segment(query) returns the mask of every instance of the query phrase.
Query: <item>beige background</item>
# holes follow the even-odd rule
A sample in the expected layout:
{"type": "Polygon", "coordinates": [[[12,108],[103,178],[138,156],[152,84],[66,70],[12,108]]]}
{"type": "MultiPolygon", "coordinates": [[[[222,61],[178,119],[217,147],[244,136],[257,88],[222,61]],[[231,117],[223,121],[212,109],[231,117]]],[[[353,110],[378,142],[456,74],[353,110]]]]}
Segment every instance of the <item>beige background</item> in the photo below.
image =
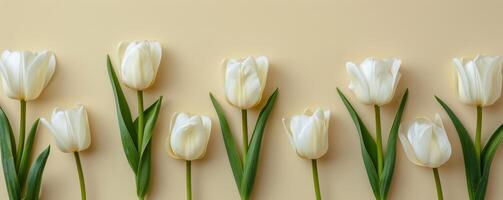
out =
{"type": "MultiPolygon", "coordinates": [[[[181,111],[211,115],[214,127],[207,155],[204,159],[193,163],[194,199],[234,200],[239,198],[227,159],[216,116],[208,97],[209,90],[216,95],[224,107],[236,136],[236,140],[240,140],[239,112],[224,101],[220,61],[226,57],[239,57],[249,55],[268,55],[271,65],[265,95],[269,95],[278,86],[281,92],[264,137],[260,166],[253,197],[262,200],[296,200],[313,199],[310,162],[297,157],[291,148],[281,125],[281,117],[301,112],[307,107],[324,106],[332,111],[329,152],[319,162],[323,199],[373,199],[363,165],[356,131],[347,112],[336,93],[336,87],[340,87],[355,105],[369,127],[373,129],[373,113],[371,107],[359,104],[347,88],[348,80],[344,65],[346,61],[360,62],[367,56],[385,57],[394,56],[403,59],[402,76],[397,95],[401,95],[406,87],[410,89],[410,98],[405,112],[404,123],[418,116],[432,116],[437,112],[442,114],[453,148],[452,159],[440,169],[446,200],[467,199],[463,162],[459,141],[451,123],[433,98],[436,93],[451,105],[473,133],[474,127],[475,109],[461,104],[455,96],[454,69],[451,59],[458,56],[472,57],[479,53],[503,56],[502,0],[471,1],[467,0],[310,0],[254,0],[208,0],[109,1],[99,0],[76,1],[62,0],[28,1],[13,1],[1,0],[0,5],[0,49],[53,50],[57,56],[57,70],[50,84],[38,99],[28,104],[28,122],[33,121],[37,116],[48,117],[55,106],[84,103],[89,111],[93,140],[91,148],[82,153],[89,200],[136,199],[134,180],[121,146],[112,92],[107,75],[105,55],[114,52],[116,45],[123,40],[146,39],[159,40],[163,46],[163,57],[156,84],[146,92],[145,103],[151,103],[159,95],[166,96],[153,144],[153,172],[150,196],[152,200],[185,198],[184,162],[171,159],[164,150],[164,141],[168,131],[168,122],[172,112],[181,111]]],[[[53,145],[43,181],[43,199],[58,200],[79,199],[78,181],[72,155],[59,152],[46,129],[41,127],[36,144],[37,154],[47,145],[53,145]]],[[[396,172],[390,195],[392,200],[415,200],[436,199],[432,171],[411,165],[399,146],[396,172]]],[[[503,198],[503,158],[500,150],[494,162],[487,199],[497,200],[503,198]]],[[[499,100],[494,106],[485,109],[484,124],[484,140],[503,120],[503,101],[499,100]]],[[[18,124],[18,102],[2,96],[0,104],[8,112],[16,132],[18,124]]],[[[395,98],[393,102],[383,108],[383,129],[388,132],[399,98],[395,98]]],[[[0,174],[0,199],[7,199],[3,176],[0,174]]],[[[136,106],[134,92],[125,88],[131,106],[136,106]]],[[[258,110],[252,110],[249,123],[254,124],[258,110]]]]}

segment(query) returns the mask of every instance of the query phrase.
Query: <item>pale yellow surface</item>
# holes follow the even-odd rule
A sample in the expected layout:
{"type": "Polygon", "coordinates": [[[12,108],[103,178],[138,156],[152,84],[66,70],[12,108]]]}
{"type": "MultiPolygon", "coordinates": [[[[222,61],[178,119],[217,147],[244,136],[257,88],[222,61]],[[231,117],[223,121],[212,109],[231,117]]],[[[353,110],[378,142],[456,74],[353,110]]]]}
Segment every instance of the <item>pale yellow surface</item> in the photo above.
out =
{"type": "MultiPolygon", "coordinates": [[[[28,1],[23,0],[11,1],[3,0],[0,4],[0,49],[53,50],[57,56],[57,69],[52,81],[38,99],[28,104],[28,119],[29,125],[38,116],[49,117],[53,108],[60,105],[86,104],[89,114],[93,139],[91,148],[81,154],[90,200],[136,199],[134,179],[124,155],[119,136],[113,96],[106,69],[106,54],[114,52],[117,44],[123,40],[146,39],[159,40],[163,47],[163,58],[155,85],[145,93],[145,103],[149,104],[162,94],[165,98],[153,142],[153,172],[149,200],[174,199],[185,199],[185,163],[169,157],[164,148],[170,116],[177,111],[211,115],[214,127],[206,158],[193,163],[194,200],[235,200],[239,198],[228,161],[216,116],[207,93],[212,91],[223,105],[234,131],[236,141],[240,141],[240,113],[225,101],[220,63],[223,58],[253,55],[268,55],[271,63],[265,95],[269,96],[276,87],[280,87],[280,94],[266,130],[253,198],[259,200],[299,200],[314,199],[310,162],[299,158],[291,148],[281,124],[281,117],[301,112],[307,107],[324,106],[332,111],[329,152],[318,162],[323,199],[367,200],[373,197],[363,165],[356,129],[336,92],[337,87],[341,88],[357,108],[369,128],[373,130],[373,108],[359,104],[347,88],[348,80],[344,66],[346,61],[360,62],[367,56],[385,57],[394,56],[403,59],[402,78],[394,101],[383,108],[383,129],[386,137],[398,103],[398,97],[406,88],[410,88],[410,96],[404,117],[405,123],[417,116],[432,116],[437,112],[441,113],[454,149],[451,160],[440,169],[446,200],[458,200],[467,199],[463,161],[459,141],[452,125],[445,113],[433,99],[433,95],[439,95],[457,112],[470,131],[475,131],[475,109],[461,104],[456,98],[454,68],[451,59],[458,56],[472,57],[478,54],[503,55],[503,2],[498,0],[471,1],[467,0],[313,0],[309,1],[265,0],[245,1],[239,0],[200,0],[114,1],[96,0],[78,1],[62,0],[28,1]]],[[[72,155],[61,153],[56,147],[47,129],[41,127],[36,143],[37,154],[47,145],[53,146],[44,176],[42,199],[51,200],[80,199],[77,175],[72,155]]],[[[399,145],[396,169],[389,200],[427,200],[436,199],[432,171],[410,164],[399,145]]],[[[487,199],[503,199],[503,152],[499,151],[494,162],[487,199]]],[[[484,110],[484,140],[503,120],[503,101],[499,100],[495,105],[484,110]]],[[[1,96],[0,104],[9,115],[16,133],[18,129],[18,102],[1,96]]],[[[124,89],[135,115],[136,98],[133,91],[124,89]]],[[[7,199],[3,175],[0,175],[0,199],[7,199]]],[[[250,124],[254,124],[258,110],[252,110],[250,116],[250,124]]]]}

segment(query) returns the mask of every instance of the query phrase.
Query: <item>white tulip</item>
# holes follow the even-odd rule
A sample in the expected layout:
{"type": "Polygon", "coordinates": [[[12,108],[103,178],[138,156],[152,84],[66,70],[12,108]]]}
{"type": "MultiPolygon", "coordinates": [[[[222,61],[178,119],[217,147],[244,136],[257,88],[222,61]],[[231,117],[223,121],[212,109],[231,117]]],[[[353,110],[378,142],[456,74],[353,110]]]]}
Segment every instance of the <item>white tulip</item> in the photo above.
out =
{"type": "Polygon", "coordinates": [[[131,42],[121,42],[118,47],[118,56],[120,64],[120,73],[122,82],[127,86],[132,89],[140,91],[144,90],[153,84],[161,61],[162,50],[161,43],[154,41],[135,41],[131,42]]]}
{"type": "Polygon", "coordinates": [[[381,106],[390,102],[393,97],[401,75],[399,72],[401,60],[396,58],[386,59],[367,58],[358,66],[352,62],[347,62],[346,66],[350,79],[349,87],[354,93],[359,101],[365,104],[381,106]]]}
{"type": "Polygon", "coordinates": [[[300,157],[307,159],[317,159],[323,156],[328,150],[328,131],[330,115],[330,111],[319,108],[313,112],[307,108],[303,115],[292,116],[290,120],[283,118],[283,125],[288,135],[293,148],[300,157]]]}
{"type": "Polygon", "coordinates": [[[47,85],[54,74],[56,63],[55,55],[49,51],[40,52],[20,51],[12,51],[4,50],[0,58],[0,75],[2,80],[1,82],[3,93],[9,98],[27,101],[36,99],[47,85]]]}
{"type": "Polygon", "coordinates": [[[453,61],[456,66],[458,81],[457,79],[458,92],[458,96],[463,103],[476,106],[487,106],[491,105],[497,101],[501,95],[502,83],[502,68],[503,58],[500,56],[478,56],[472,60],[464,61],[463,58],[454,58],[453,61]]]}
{"type": "Polygon", "coordinates": [[[225,67],[225,94],[228,101],[233,105],[242,109],[248,109],[258,104],[262,98],[262,94],[266,84],[268,69],[269,66],[267,57],[263,56],[257,57],[248,57],[241,59],[229,59],[224,63],[225,67]]]}
{"type": "Polygon", "coordinates": [[[418,118],[413,121],[406,132],[402,128],[399,137],[405,152],[409,160],[415,164],[421,166],[433,168],[437,168],[447,162],[451,155],[451,146],[449,141],[440,116],[436,113],[434,121],[432,121],[426,118],[418,118]]]}
{"type": "Polygon", "coordinates": [[[89,124],[88,120],[87,113],[83,105],[73,108],[55,108],[52,114],[51,121],[49,121],[43,118],[41,120],[44,125],[48,128],[53,135],[57,145],[59,149],[63,152],[67,153],[78,152],[82,151],[86,149],[90,146],[91,142],[91,138],[89,124]]]}
{"type": "Polygon", "coordinates": [[[205,154],[211,131],[211,120],[209,117],[202,115],[195,115],[191,116],[187,114],[182,112],[183,113],[175,113],[171,120],[171,127],[170,133],[167,139],[166,143],[168,151],[171,156],[176,159],[181,159],[190,161],[202,158],[205,154]]]}

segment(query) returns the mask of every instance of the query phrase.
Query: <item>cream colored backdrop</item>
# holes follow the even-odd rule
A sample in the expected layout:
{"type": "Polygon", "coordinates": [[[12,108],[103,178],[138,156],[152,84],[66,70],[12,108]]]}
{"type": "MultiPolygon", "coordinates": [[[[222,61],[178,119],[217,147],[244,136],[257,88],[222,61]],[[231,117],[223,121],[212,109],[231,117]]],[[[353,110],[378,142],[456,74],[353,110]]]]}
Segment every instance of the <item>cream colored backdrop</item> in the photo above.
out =
{"type": "MultiPolygon", "coordinates": [[[[349,115],[336,93],[336,88],[340,87],[355,105],[369,127],[373,129],[373,108],[359,104],[347,88],[348,82],[344,62],[349,61],[361,62],[367,56],[385,57],[396,56],[403,60],[402,77],[396,96],[400,96],[407,87],[411,90],[403,121],[407,122],[417,116],[432,116],[437,112],[442,114],[453,148],[453,155],[450,161],[440,169],[446,200],[467,199],[463,162],[459,140],[450,121],[432,97],[438,94],[455,110],[473,133],[476,109],[461,104],[455,95],[454,68],[451,59],[457,56],[474,57],[477,53],[503,55],[503,2],[498,0],[471,1],[467,0],[313,0],[309,1],[291,0],[208,0],[159,0],[155,1],[101,0],[73,1],[69,0],[17,1],[1,0],[0,5],[0,49],[53,50],[57,56],[57,69],[51,83],[37,100],[28,104],[28,123],[39,117],[49,117],[54,106],[82,103],[86,105],[89,113],[93,139],[91,148],[81,154],[90,200],[135,199],[134,179],[124,155],[119,136],[113,96],[106,69],[106,55],[114,52],[116,45],[123,40],[146,39],[159,40],[163,46],[163,57],[156,84],[145,93],[145,104],[150,104],[160,94],[165,98],[153,142],[153,171],[149,200],[185,199],[185,163],[169,158],[163,146],[172,112],[183,111],[211,115],[214,127],[206,158],[193,163],[194,199],[215,200],[234,200],[239,198],[228,161],[216,116],[207,93],[213,92],[222,104],[235,132],[236,141],[240,141],[240,112],[225,102],[222,81],[221,60],[226,57],[237,57],[249,55],[268,55],[271,63],[265,95],[269,96],[276,87],[280,87],[280,95],[267,127],[253,199],[268,200],[297,200],[314,199],[310,162],[298,158],[290,146],[281,124],[281,117],[304,111],[305,107],[324,106],[332,111],[329,153],[318,162],[323,199],[372,199],[372,194],[363,165],[357,134],[349,115]]],[[[79,199],[79,188],[73,157],[58,150],[45,127],[40,127],[36,145],[37,154],[48,145],[53,147],[44,173],[42,199],[53,200],[79,199]]],[[[390,200],[423,200],[436,198],[431,170],[411,165],[399,145],[396,170],[390,196],[390,200]]],[[[500,150],[494,162],[487,199],[503,199],[503,156],[500,150]]],[[[503,120],[503,101],[499,100],[494,106],[485,109],[484,124],[484,140],[503,120]]],[[[18,128],[18,102],[2,96],[0,104],[7,112],[16,132],[18,128]]],[[[393,102],[383,108],[383,131],[387,134],[400,97],[396,97],[393,102]]],[[[0,175],[0,199],[7,199],[3,175],[0,175]]],[[[136,103],[133,91],[125,89],[134,114],[136,103]]],[[[258,110],[252,110],[249,123],[254,124],[258,110]]]]}

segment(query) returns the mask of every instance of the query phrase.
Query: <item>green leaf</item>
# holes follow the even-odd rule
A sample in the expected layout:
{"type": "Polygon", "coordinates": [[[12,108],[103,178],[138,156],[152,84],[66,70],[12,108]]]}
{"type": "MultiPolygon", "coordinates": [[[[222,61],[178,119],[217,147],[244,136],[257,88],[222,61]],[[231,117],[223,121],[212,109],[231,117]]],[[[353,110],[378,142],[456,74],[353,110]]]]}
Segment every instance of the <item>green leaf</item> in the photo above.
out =
{"type": "Polygon", "coordinates": [[[500,125],[490,138],[486,145],[485,146],[481,154],[481,164],[482,174],[480,182],[477,189],[476,194],[477,200],[484,200],[487,189],[487,185],[488,183],[491,165],[497,150],[503,140],[503,125],[500,125]]]}
{"type": "Polygon", "coordinates": [[[242,163],[237,146],[234,139],[228,123],[220,105],[210,92],[210,97],[213,105],[218,116],[220,124],[222,134],[228,157],[233,173],[236,184],[239,190],[241,187],[241,183],[243,172],[243,168],[242,163]]]}
{"type": "MultiPolygon", "coordinates": [[[[146,118],[144,129],[144,134],[143,147],[140,156],[140,161],[136,179],[137,189],[137,195],[142,197],[146,195],[148,191],[151,171],[151,140],[153,131],[157,120],[161,105],[163,97],[161,96],[158,100],[148,107],[144,112],[145,120],[146,118]]],[[[138,123],[138,119],[134,120],[135,128],[138,123]]]]}
{"type": "Polygon", "coordinates": [[[26,177],[28,172],[30,161],[32,157],[32,151],[35,138],[37,134],[37,130],[39,123],[39,119],[37,119],[33,124],[26,142],[25,145],[22,155],[21,161],[18,173],[19,181],[20,181],[20,185],[23,189],[24,183],[25,185],[26,177]]]}
{"type": "Polygon", "coordinates": [[[116,104],[117,116],[119,124],[121,139],[123,147],[125,153],[130,166],[136,174],[138,167],[139,155],[137,145],[136,136],[136,132],[133,123],[129,106],[122,91],[121,87],[114,70],[109,56],[107,56],[107,67],[109,76],[112,86],[114,94],[116,104]]]}
{"type": "Polygon", "coordinates": [[[266,104],[260,113],[254,130],[248,151],[245,161],[242,180],[241,185],[242,196],[249,197],[252,191],[255,179],[259,161],[259,157],[264,130],[269,116],[273,108],[275,102],[279,93],[277,88],[274,93],[270,96],[266,104]]]}
{"type": "Polygon", "coordinates": [[[467,185],[470,198],[472,200],[475,196],[476,188],[480,181],[481,175],[481,171],[480,164],[478,161],[476,151],[472,140],[468,132],[459,119],[451,109],[439,98],[435,97],[439,103],[444,109],[447,113],[455,127],[457,131],[460,142],[461,142],[464,160],[465,166],[465,172],[467,181],[467,185]]]}
{"type": "Polygon", "coordinates": [[[50,153],[50,146],[49,146],[40,154],[32,166],[28,175],[27,184],[27,190],[26,195],[24,200],[38,200],[39,198],[40,191],[43,172],[47,161],[47,159],[50,153]]]}
{"type": "Polygon", "coordinates": [[[146,147],[140,159],[140,161],[138,171],[136,176],[137,192],[138,197],[143,197],[147,194],[149,186],[151,170],[151,142],[149,142],[146,146],[146,147]]]}
{"type": "Polygon", "coordinates": [[[7,189],[9,195],[9,199],[16,200],[20,199],[21,195],[21,190],[19,182],[17,175],[15,163],[15,153],[12,151],[15,151],[15,144],[12,143],[13,139],[12,129],[11,128],[10,123],[2,108],[0,108],[0,146],[2,162],[4,177],[6,183],[7,189]]]}
{"type": "Polygon", "coordinates": [[[377,166],[377,146],[374,139],[371,136],[363,122],[354,108],[348,100],[344,95],[340,89],[337,89],[339,95],[346,107],[357,129],[359,136],[362,155],[364,163],[371,186],[375,197],[378,199],[380,198],[380,192],[379,179],[376,166],[377,166]]]}
{"type": "Polygon", "coordinates": [[[386,151],[384,158],[384,167],[380,179],[380,191],[381,199],[386,199],[390,188],[394,171],[396,159],[396,146],[399,129],[404,108],[407,101],[408,93],[408,88],[403,96],[394,120],[390,133],[388,137],[388,141],[386,151]]]}
{"type": "Polygon", "coordinates": [[[160,95],[159,99],[146,110],[144,112],[145,119],[146,119],[144,127],[143,144],[139,155],[143,155],[143,153],[146,149],[149,144],[152,137],[152,134],[154,130],[158,117],[163,97],[161,96],[160,95]]]}

